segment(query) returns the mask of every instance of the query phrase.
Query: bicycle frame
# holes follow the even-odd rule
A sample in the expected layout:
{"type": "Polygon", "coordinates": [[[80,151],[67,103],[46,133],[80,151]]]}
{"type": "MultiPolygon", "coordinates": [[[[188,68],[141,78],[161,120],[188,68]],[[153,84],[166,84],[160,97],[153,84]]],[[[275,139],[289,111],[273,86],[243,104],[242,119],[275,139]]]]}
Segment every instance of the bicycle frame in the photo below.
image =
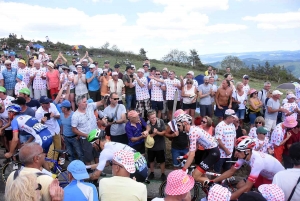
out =
{"type": "Polygon", "coordinates": [[[50,162],[54,164],[53,170],[54,174],[57,170],[59,172],[58,175],[58,176],[61,175],[63,177],[64,181],[65,182],[59,182],[60,187],[61,186],[65,186],[69,184],[68,175],[62,171],[62,169],[59,165],[57,160],[51,159],[46,157],[45,160],[45,161],[50,162]]]}

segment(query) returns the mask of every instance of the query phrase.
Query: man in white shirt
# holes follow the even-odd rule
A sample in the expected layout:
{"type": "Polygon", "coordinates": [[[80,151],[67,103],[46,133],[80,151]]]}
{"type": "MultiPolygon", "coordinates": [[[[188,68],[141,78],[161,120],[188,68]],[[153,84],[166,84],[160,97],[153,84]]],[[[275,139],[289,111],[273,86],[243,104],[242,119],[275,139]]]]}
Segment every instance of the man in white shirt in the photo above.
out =
{"type": "Polygon", "coordinates": [[[264,88],[258,92],[258,96],[259,100],[261,100],[263,104],[263,115],[265,112],[265,101],[267,97],[268,92],[269,92],[271,87],[271,83],[268,81],[264,83],[264,88]]]}
{"type": "Polygon", "coordinates": [[[109,94],[113,92],[117,93],[119,100],[118,99],[118,104],[123,104],[122,97],[123,94],[125,94],[125,86],[123,80],[118,78],[119,76],[118,72],[112,72],[112,80],[111,78],[108,82],[108,92],[109,94]]]}
{"type": "Polygon", "coordinates": [[[244,75],[243,78],[243,89],[246,94],[248,94],[250,90],[250,87],[248,83],[249,83],[249,76],[248,75],[244,75]]]}
{"type": "Polygon", "coordinates": [[[294,168],[290,169],[283,170],[275,174],[274,178],[273,179],[273,184],[275,184],[279,186],[283,191],[285,195],[285,200],[289,200],[290,197],[290,201],[296,201],[300,200],[300,182],[299,184],[300,178],[300,143],[298,142],[292,145],[289,150],[289,154],[294,164],[294,168]],[[295,189],[294,193],[293,189],[295,189]]]}
{"type": "MultiPolygon", "coordinates": [[[[45,96],[40,97],[40,103],[41,105],[37,110],[35,114],[36,119],[38,119],[42,123],[48,127],[48,129],[53,137],[53,141],[49,149],[47,156],[56,160],[58,159],[58,154],[57,152],[53,152],[53,149],[61,150],[61,144],[60,127],[57,121],[60,117],[60,113],[58,111],[56,107],[53,103],[50,103],[52,100],[45,96]]],[[[53,165],[51,162],[50,166],[53,165]]]]}
{"type": "Polygon", "coordinates": [[[112,171],[113,177],[101,179],[99,183],[99,197],[102,201],[119,200],[142,201],[147,201],[147,189],[145,185],[130,178],[130,174],[133,174],[136,170],[134,159],[134,153],[130,151],[124,150],[120,150],[114,154],[113,160],[111,161],[112,171]]]}

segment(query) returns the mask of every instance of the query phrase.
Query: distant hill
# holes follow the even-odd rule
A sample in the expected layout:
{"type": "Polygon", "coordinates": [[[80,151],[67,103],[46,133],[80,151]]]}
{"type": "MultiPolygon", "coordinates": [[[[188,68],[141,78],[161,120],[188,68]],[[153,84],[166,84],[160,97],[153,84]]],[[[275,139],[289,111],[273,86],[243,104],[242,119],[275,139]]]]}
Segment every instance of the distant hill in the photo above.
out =
{"type": "Polygon", "coordinates": [[[221,66],[221,62],[226,56],[231,55],[239,57],[245,64],[247,66],[251,67],[251,65],[258,66],[260,63],[260,65],[264,65],[267,60],[269,62],[271,66],[275,64],[276,65],[286,66],[285,67],[285,68],[293,73],[296,77],[300,77],[300,50],[296,50],[298,51],[276,51],[260,52],[256,52],[234,53],[223,53],[204,55],[200,55],[201,61],[205,64],[209,64],[215,67],[220,68],[221,66]]]}

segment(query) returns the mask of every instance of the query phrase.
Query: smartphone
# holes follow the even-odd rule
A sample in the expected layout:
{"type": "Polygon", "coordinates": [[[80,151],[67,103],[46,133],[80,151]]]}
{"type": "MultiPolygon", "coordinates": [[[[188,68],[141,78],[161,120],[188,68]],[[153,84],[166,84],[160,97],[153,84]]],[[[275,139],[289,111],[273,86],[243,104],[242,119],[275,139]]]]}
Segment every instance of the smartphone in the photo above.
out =
{"type": "Polygon", "coordinates": [[[50,117],[51,113],[46,113],[45,112],[44,117],[47,117],[47,120],[50,120],[50,117]]]}
{"type": "Polygon", "coordinates": [[[77,71],[73,71],[73,75],[74,73],[75,75],[79,73],[75,72],[77,71]]]}

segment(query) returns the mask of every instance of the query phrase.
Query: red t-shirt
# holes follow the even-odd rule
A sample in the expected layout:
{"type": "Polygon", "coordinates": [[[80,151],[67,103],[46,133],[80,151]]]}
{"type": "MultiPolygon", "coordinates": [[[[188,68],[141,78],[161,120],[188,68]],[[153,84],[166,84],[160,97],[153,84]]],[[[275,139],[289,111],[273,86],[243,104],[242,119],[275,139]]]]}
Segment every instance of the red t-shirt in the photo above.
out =
{"type": "Polygon", "coordinates": [[[292,144],[298,142],[300,142],[300,132],[296,133],[292,132],[294,131],[293,130],[289,131],[292,135],[291,136],[287,141],[285,144],[285,148],[283,154],[288,155],[289,155],[287,145],[292,144]]]}
{"type": "Polygon", "coordinates": [[[55,69],[51,72],[49,70],[46,74],[47,79],[48,79],[49,86],[50,90],[52,88],[58,88],[59,86],[59,71],[55,69]]]}

